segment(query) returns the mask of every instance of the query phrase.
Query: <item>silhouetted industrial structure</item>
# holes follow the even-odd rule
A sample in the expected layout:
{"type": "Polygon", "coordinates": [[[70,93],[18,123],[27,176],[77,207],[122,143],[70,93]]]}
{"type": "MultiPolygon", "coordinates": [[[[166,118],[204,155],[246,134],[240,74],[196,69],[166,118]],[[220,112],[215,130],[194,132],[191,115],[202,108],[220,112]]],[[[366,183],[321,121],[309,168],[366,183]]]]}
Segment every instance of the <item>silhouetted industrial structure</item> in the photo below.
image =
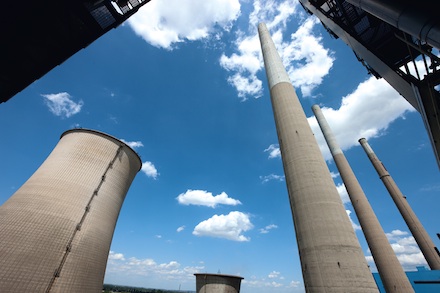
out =
{"type": "Polygon", "coordinates": [[[318,17],[324,26],[333,37],[342,39],[346,44],[352,48],[359,61],[367,68],[368,72],[378,78],[382,77],[414,107],[420,113],[430,138],[437,161],[440,167],[440,92],[434,88],[440,84],[440,60],[437,54],[440,47],[440,25],[437,6],[435,1],[427,0],[412,1],[404,0],[299,0],[303,7],[310,13],[318,17]]]}
{"type": "Polygon", "coordinates": [[[313,105],[312,109],[314,113],[340,174],[364,234],[383,284],[387,292],[415,292],[410,283],[379,222],[371,206],[347,160],[321,110],[318,105],[313,105]]]}
{"type": "Polygon", "coordinates": [[[197,273],[193,275],[197,276],[196,277],[196,293],[239,293],[240,291],[241,281],[243,278],[239,276],[219,274],[197,273]]]}
{"type": "Polygon", "coordinates": [[[292,84],[273,43],[265,24],[261,23],[258,28],[275,121],[292,213],[305,288],[307,292],[377,292],[378,290],[350,221],[334,183],[292,84]]]}
{"type": "Polygon", "coordinates": [[[433,242],[407,201],[406,197],[402,193],[382,162],[378,158],[365,138],[361,138],[359,141],[377,172],[379,176],[389,193],[397,207],[412,234],[427,262],[432,270],[440,270],[440,252],[433,242]]]}
{"type": "Polygon", "coordinates": [[[97,131],[82,129],[73,129],[63,133],[59,142],[52,152],[38,169],[0,208],[0,292],[88,292],[92,293],[101,292],[109,250],[119,212],[132,181],[142,165],[139,156],[126,144],[111,136],[97,131]]]}
{"type": "Polygon", "coordinates": [[[117,27],[131,16],[142,6],[151,0],[47,0],[43,1],[23,0],[21,1],[3,1],[2,6],[2,16],[0,20],[0,34],[2,41],[0,59],[0,103],[6,101],[51,70],[113,28],[117,27]]]}

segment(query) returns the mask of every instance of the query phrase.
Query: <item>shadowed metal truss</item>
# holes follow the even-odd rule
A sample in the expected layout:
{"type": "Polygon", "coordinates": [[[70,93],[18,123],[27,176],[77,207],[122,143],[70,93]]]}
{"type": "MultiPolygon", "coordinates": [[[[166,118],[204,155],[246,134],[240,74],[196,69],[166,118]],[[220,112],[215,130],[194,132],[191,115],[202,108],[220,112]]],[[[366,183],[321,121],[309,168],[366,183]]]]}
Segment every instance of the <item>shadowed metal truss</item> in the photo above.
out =
{"type": "Polygon", "coordinates": [[[43,1],[23,0],[21,1],[5,1],[2,5],[2,16],[0,20],[0,33],[2,40],[0,59],[0,102],[6,101],[51,70],[113,28],[117,27],[131,16],[142,6],[151,0],[49,0],[43,1]]]}
{"type": "Polygon", "coordinates": [[[425,0],[414,1],[400,0],[299,0],[305,10],[319,18],[324,26],[333,37],[341,39],[352,48],[359,61],[367,68],[368,72],[378,78],[383,78],[413,106],[421,115],[431,141],[438,164],[440,165],[440,126],[439,107],[440,61],[439,57],[440,41],[440,24],[433,1],[425,0]]]}

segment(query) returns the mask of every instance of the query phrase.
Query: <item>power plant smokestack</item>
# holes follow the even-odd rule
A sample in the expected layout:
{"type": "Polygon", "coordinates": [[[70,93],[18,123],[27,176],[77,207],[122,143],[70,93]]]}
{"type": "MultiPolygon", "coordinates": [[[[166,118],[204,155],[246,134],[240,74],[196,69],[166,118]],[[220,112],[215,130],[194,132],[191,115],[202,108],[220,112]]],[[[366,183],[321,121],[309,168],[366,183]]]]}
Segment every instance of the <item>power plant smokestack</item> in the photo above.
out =
{"type": "Polygon", "coordinates": [[[381,161],[378,158],[375,154],[365,138],[361,138],[359,141],[365,151],[383,183],[388,191],[401,214],[425,258],[428,264],[432,270],[440,270],[440,255],[438,250],[421,223],[411,208],[406,199],[401,192],[381,161]]]}
{"type": "Polygon", "coordinates": [[[337,141],[319,106],[313,104],[312,109],[324,136],[344,184],[364,234],[386,292],[415,292],[395,254],[370,204],[337,141]]]}
{"type": "Polygon", "coordinates": [[[73,129],[63,133],[56,147],[34,174],[0,207],[0,292],[95,292],[101,292],[110,245],[118,216],[124,199],[133,179],[141,167],[140,158],[130,147],[113,137],[97,131],[82,129],[73,129]]]}
{"type": "Polygon", "coordinates": [[[259,34],[269,87],[276,126],[295,229],[305,287],[307,292],[378,292],[378,289],[370,271],[342,202],[318,146],[301,105],[271,38],[265,24],[261,23],[258,27],[259,34]]]}
{"type": "Polygon", "coordinates": [[[197,273],[193,275],[197,276],[196,277],[196,293],[239,293],[241,284],[242,277],[238,276],[219,274],[197,273]]]}

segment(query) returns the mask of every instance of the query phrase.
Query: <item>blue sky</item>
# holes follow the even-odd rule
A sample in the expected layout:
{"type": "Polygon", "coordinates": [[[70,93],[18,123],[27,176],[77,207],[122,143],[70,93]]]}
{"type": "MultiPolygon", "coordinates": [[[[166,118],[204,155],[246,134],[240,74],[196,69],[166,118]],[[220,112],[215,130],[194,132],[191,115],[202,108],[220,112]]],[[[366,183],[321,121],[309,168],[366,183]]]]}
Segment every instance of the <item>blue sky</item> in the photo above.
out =
{"type": "Polygon", "coordinates": [[[312,104],[319,104],[346,155],[404,268],[410,270],[426,263],[391,199],[357,140],[364,136],[389,171],[436,244],[439,218],[439,173],[428,137],[419,114],[384,81],[370,76],[343,41],[332,39],[315,18],[307,15],[297,1],[219,0],[152,0],[127,22],[79,52],[0,106],[1,135],[4,143],[0,147],[3,154],[0,181],[0,203],[6,201],[33,173],[56,145],[62,132],[74,127],[95,129],[122,139],[132,146],[142,158],[143,167],[133,182],[121,211],[113,239],[105,279],[106,283],[170,289],[195,290],[195,272],[235,274],[244,277],[241,292],[304,292],[296,242],[256,27],[259,22],[266,22],[284,62],[352,221],[363,250],[373,270],[371,256],[335,166],[311,110],[312,104]]]}

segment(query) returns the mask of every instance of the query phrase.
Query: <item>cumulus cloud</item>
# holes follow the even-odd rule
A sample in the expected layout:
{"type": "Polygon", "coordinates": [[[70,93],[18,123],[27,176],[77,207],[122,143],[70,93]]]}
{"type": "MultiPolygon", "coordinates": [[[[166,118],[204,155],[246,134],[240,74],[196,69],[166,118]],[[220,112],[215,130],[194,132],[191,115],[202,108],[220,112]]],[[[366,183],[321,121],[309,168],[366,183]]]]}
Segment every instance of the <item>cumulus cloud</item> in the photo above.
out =
{"type": "Polygon", "coordinates": [[[140,141],[127,141],[123,139],[120,140],[129,146],[134,149],[137,148],[142,147],[144,146],[142,142],[140,141]]]}
{"type": "Polygon", "coordinates": [[[50,112],[57,116],[64,118],[68,118],[80,112],[83,105],[84,104],[82,100],[75,102],[70,94],[66,92],[62,92],[55,94],[43,94],[40,96],[44,97],[44,100],[49,109],[50,112]]]}
{"type": "Polygon", "coordinates": [[[268,278],[272,279],[277,278],[281,277],[280,276],[280,272],[275,271],[271,271],[273,272],[269,273],[268,278]]]}
{"type": "Polygon", "coordinates": [[[262,278],[259,278],[255,276],[251,276],[250,278],[243,279],[242,282],[243,287],[252,289],[248,291],[252,291],[265,292],[291,292],[291,288],[298,288],[301,284],[301,282],[292,280],[290,283],[281,283],[285,279],[280,272],[276,271],[272,271],[266,276],[262,278]],[[265,288],[262,290],[260,289],[265,288]]]}
{"type": "Polygon", "coordinates": [[[340,176],[340,174],[339,173],[331,172],[330,173],[332,178],[334,179],[340,176]]]}
{"type": "MultiPolygon", "coordinates": [[[[404,117],[407,112],[416,111],[413,107],[390,86],[387,82],[382,79],[377,80],[375,77],[371,77],[357,86],[354,92],[344,97],[339,109],[335,109],[327,107],[322,107],[322,111],[335,136],[338,143],[343,150],[348,149],[358,144],[358,140],[363,137],[367,139],[382,135],[393,121],[400,117],[404,117]]],[[[308,120],[317,140],[321,150],[326,160],[331,160],[331,155],[315,117],[311,116],[308,120]]]]}
{"type": "Polygon", "coordinates": [[[343,183],[335,185],[340,196],[342,201],[344,204],[351,203],[350,199],[347,192],[345,185],[343,183]]]}
{"type": "Polygon", "coordinates": [[[201,222],[194,228],[193,235],[200,236],[204,236],[227,239],[229,240],[242,242],[246,241],[250,241],[250,238],[243,235],[242,233],[247,231],[253,228],[253,225],[250,220],[249,215],[237,211],[233,211],[226,215],[215,215],[210,218],[206,220],[201,222]]]}
{"type": "Polygon", "coordinates": [[[359,225],[355,223],[354,222],[351,217],[351,213],[353,213],[349,210],[346,210],[346,212],[349,218],[353,228],[355,231],[359,231],[362,230],[360,226],[361,225],[359,225]]]}
{"type": "Polygon", "coordinates": [[[152,178],[156,180],[159,174],[156,168],[152,162],[146,161],[147,162],[143,162],[142,165],[141,171],[147,175],[147,176],[152,178]]]}
{"type": "Polygon", "coordinates": [[[108,259],[111,260],[125,260],[124,255],[121,253],[115,253],[114,251],[110,251],[109,254],[108,259]]]}
{"type": "Polygon", "coordinates": [[[186,40],[193,41],[198,40],[229,30],[233,22],[237,19],[240,14],[240,4],[239,0],[212,0],[208,1],[200,0],[163,0],[159,1],[152,1],[138,10],[138,12],[128,19],[128,23],[133,30],[146,41],[154,46],[171,50],[176,43],[184,42],[186,40]]]}
{"type": "MultiPolygon", "coordinates": [[[[396,254],[399,261],[403,267],[407,271],[416,270],[416,266],[428,266],[425,259],[418,246],[413,236],[412,236],[406,231],[394,230],[386,234],[388,239],[393,249],[396,254]]],[[[372,268],[376,270],[373,258],[369,254],[366,258],[372,268]]]]}
{"type": "Polygon", "coordinates": [[[270,224],[270,225],[265,226],[267,227],[262,228],[259,230],[261,234],[266,234],[270,232],[270,230],[278,228],[278,226],[274,224],[270,224]]]}
{"type": "Polygon", "coordinates": [[[157,263],[153,258],[144,258],[142,259],[134,257],[130,257],[127,259],[122,253],[118,253],[111,251],[108,259],[106,271],[106,278],[109,276],[125,276],[126,279],[129,276],[139,276],[144,279],[148,279],[152,282],[158,279],[165,280],[171,280],[181,282],[185,282],[192,283],[195,276],[192,274],[204,271],[204,265],[196,266],[182,266],[178,261],[174,260],[162,263],[157,263]]]}
{"type": "Polygon", "coordinates": [[[229,197],[225,192],[223,192],[215,196],[210,192],[203,190],[187,190],[186,192],[178,195],[177,199],[180,204],[185,205],[193,205],[206,206],[214,208],[220,204],[226,205],[230,205],[234,206],[242,203],[240,201],[229,197]]]}
{"type": "Polygon", "coordinates": [[[183,226],[178,227],[176,231],[178,232],[182,232],[185,228],[184,224],[183,226]]]}
{"type": "Polygon", "coordinates": [[[273,180],[278,181],[284,181],[285,176],[283,175],[269,174],[271,175],[261,176],[260,175],[260,180],[262,180],[262,183],[266,183],[273,180]]]}
{"type": "Polygon", "coordinates": [[[275,158],[280,158],[281,156],[281,154],[279,146],[276,144],[271,144],[268,148],[264,150],[264,152],[268,152],[269,154],[268,158],[270,159],[275,158]]]}
{"type": "Polygon", "coordinates": [[[329,51],[322,46],[322,38],[314,33],[314,28],[319,22],[315,17],[303,18],[303,12],[297,13],[298,2],[293,0],[277,1],[262,1],[256,0],[249,21],[249,28],[247,32],[239,31],[235,43],[236,51],[230,55],[223,54],[220,59],[220,65],[231,74],[227,81],[236,88],[239,97],[244,101],[250,97],[259,98],[262,94],[262,81],[257,77],[257,73],[263,69],[263,63],[257,28],[259,22],[265,22],[271,34],[280,56],[294,86],[300,89],[304,96],[310,96],[313,89],[319,85],[332,67],[334,59],[329,51]],[[299,27],[296,32],[290,35],[290,39],[283,39],[287,29],[287,22],[298,15],[299,27]]]}

